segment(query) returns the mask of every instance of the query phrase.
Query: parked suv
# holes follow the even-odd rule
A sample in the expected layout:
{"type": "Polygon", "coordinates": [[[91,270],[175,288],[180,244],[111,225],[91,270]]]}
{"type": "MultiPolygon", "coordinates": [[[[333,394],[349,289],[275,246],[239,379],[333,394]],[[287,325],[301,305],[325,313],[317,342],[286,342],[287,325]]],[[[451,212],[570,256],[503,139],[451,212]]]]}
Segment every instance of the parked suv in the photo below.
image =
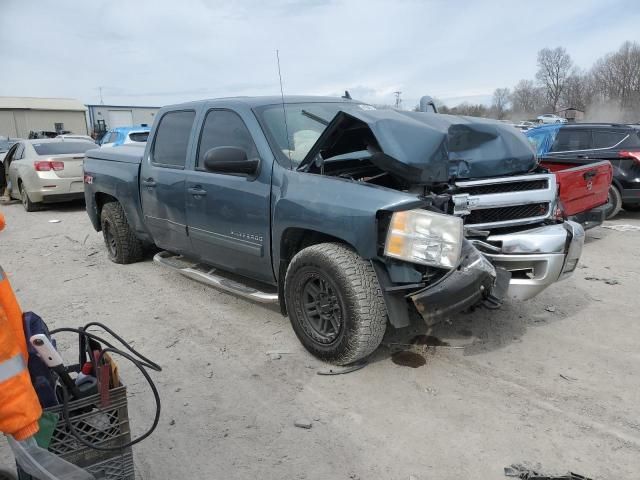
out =
{"type": "Polygon", "coordinates": [[[609,194],[609,202],[606,213],[606,219],[613,218],[622,208],[635,211],[640,209],[640,126],[619,124],[585,123],[579,124],[545,125],[531,130],[525,133],[536,148],[539,157],[545,161],[562,160],[562,163],[584,164],[602,160],[611,161],[614,176],[609,194]]]}
{"type": "Polygon", "coordinates": [[[150,127],[144,124],[139,126],[121,127],[114,128],[106,132],[99,142],[102,147],[115,146],[134,143],[146,143],[150,131],[150,127]]]}

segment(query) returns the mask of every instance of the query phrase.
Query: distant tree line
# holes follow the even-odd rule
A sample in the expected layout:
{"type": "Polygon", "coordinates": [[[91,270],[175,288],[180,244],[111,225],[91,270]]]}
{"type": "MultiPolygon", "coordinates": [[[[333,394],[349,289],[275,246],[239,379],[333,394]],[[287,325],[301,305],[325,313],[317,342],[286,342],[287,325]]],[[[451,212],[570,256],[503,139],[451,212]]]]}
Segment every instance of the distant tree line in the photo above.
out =
{"type": "Polygon", "coordinates": [[[451,108],[440,104],[440,112],[445,113],[506,119],[524,119],[533,118],[542,113],[554,113],[563,108],[575,108],[586,112],[586,118],[595,121],[621,121],[640,122],[640,43],[627,41],[623,43],[617,51],[608,53],[596,61],[589,70],[583,70],[575,65],[564,47],[544,48],[538,52],[537,59],[538,69],[534,79],[523,79],[511,88],[498,88],[494,91],[491,105],[464,103],[451,108]]]}

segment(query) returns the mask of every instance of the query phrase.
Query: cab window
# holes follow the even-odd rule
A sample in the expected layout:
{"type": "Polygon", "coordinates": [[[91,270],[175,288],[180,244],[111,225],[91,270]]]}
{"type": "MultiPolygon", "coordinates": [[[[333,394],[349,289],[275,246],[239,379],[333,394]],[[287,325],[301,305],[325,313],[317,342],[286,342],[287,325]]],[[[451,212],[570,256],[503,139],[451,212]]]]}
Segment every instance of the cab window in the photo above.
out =
{"type": "Polygon", "coordinates": [[[100,142],[101,145],[111,143],[114,141],[112,140],[114,132],[110,131],[106,133],[105,133],[102,138],[100,142]]]}
{"type": "Polygon", "coordinates": [[[151,155],[153,163],[163,166],[178,168],[184,168],[186,163],[187,151],[190,136],[195,117],[195,111],[176,111],[166,113],[160,120],[155,138],[151,155]]]}
{"type": "Polygon", "coordinates": [[[239,115],[234,112],[227,110],[212,110],[207,113],[202,130],[200,138],[196,168],[200,169],[204,169],[204,156],[208,150],[218,147],[239,147],[246,151],[247,158],[254,158],[258,157],[258,152],[252,137],[248,129],[239,115]]]}

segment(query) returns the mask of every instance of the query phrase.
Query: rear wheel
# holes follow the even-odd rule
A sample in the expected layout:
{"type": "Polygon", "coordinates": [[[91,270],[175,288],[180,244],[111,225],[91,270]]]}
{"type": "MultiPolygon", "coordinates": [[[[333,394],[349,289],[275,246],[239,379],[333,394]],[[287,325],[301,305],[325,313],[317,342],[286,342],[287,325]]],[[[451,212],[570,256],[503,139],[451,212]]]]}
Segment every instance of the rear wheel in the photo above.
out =
{"type": "Polygon", "coordinates": [[[124,264],[132,263],[141,260],[143,253],[143,245],[129,225],[121,205],[117,202],[112,202],[104,205],[101,214],[101,225],[104,239],[110,259],[115,263],[124,264]]]}
{"type": "Polygon", "coordinates": [[[31,201],[25,188],[23,183],[19,181],[19,190],[21,199],[24,209],[28,212],[33,212],[39,209],[39,204],[31,201]]]}
{"type": "Polygon", "coordinates": [[[614,218],[620,211],[622,207],[622,197],[620,192],[615,185],[611,185],[609,191],[608,198],[608,202],[606,205],[605,214],[605,218],[608,220],[614,218]]]}
{"type": "Polygon", "coordinates": [[[285,283],[285,300],[292,327],[301,342],[310,353],[326,361],[340,365],[350,364],[371,354],[380,345],[386,329],[387,313],[377,278],[370,263],[363,259],[347,246],[336,243],[324,243],[305,248],[292,259],[287,271],[285,283]]]}

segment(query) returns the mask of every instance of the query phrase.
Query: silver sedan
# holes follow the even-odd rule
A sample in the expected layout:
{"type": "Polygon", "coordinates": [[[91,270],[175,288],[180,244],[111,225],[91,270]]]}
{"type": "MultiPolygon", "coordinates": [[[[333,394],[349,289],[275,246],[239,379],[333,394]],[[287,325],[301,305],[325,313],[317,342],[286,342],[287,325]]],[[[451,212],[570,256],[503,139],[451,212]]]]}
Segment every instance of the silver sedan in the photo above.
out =
{"type": "Polygon", "coordinates": [[[84,194],[83,175],[83,164],[85,151],[97,147],[94,143],[82,140],[48,139],[35,139],[33,140],[22,140],[15,144],[7,153],[4,160],[5,179],[0,179],[0,184],[4,180],[11,197],[21,200],[26,210],[31,211],[37,210],[42,203],[64,202],[83,198],[84,194]]]}

